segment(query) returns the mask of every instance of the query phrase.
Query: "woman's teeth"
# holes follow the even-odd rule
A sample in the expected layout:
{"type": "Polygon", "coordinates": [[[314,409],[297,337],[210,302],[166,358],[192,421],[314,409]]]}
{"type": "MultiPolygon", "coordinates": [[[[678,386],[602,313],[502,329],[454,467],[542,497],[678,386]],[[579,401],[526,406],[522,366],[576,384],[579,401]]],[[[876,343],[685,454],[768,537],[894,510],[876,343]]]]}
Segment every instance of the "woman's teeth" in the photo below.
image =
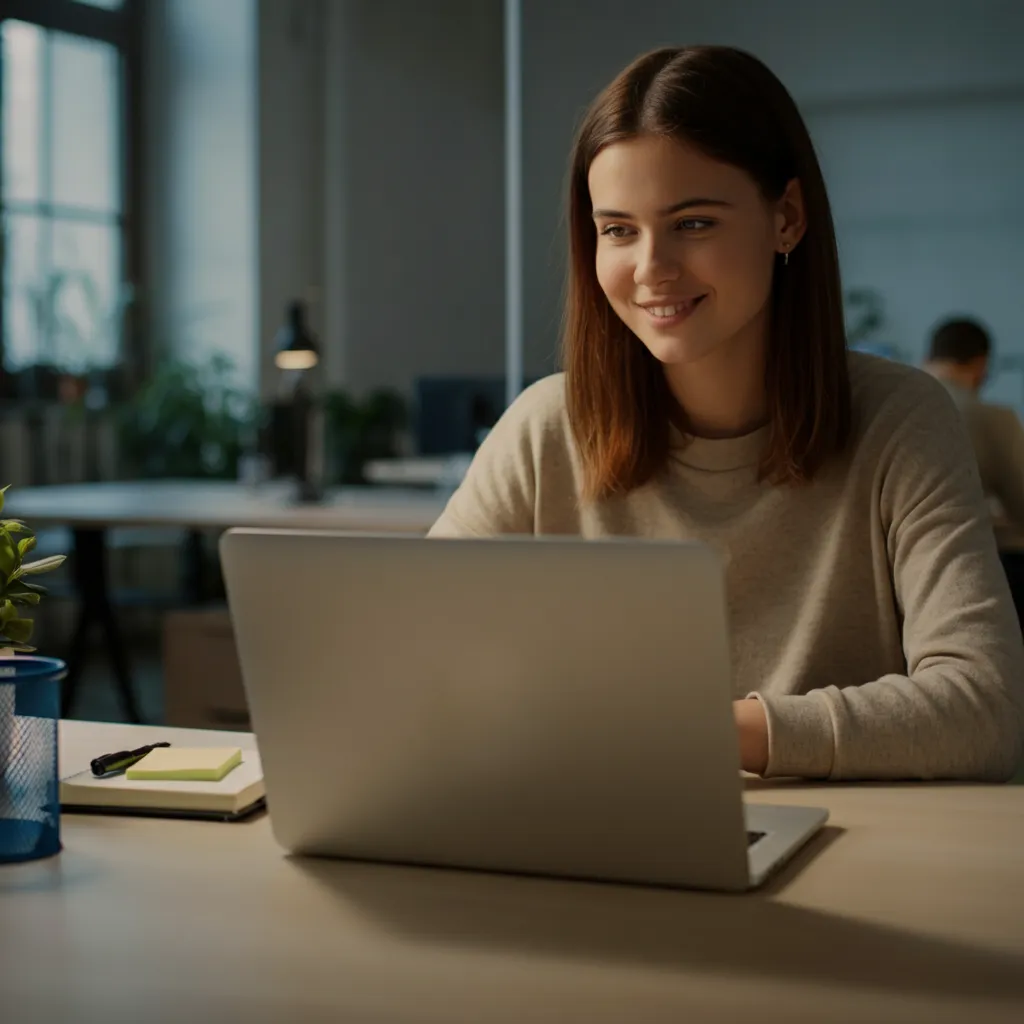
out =
{"type": "Polygon", "coordinates": [[[669,318],[692,310],[700,300],[699,298],[667,306],[647,306],[643,308],[651,315],[662,318],[669,318]]]}

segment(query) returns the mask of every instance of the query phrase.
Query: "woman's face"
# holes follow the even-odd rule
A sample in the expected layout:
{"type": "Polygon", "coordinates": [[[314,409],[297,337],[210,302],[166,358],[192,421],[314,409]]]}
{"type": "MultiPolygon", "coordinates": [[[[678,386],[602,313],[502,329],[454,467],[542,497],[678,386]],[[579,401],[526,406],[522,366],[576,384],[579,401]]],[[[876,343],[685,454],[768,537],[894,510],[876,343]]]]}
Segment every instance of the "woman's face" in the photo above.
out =
{"type": "Polygon", "coordinates": [[[803,211],[798,182],[793,181],[779,202],[767,203],[752,178],[738,168],[714,160],[691,148],[666,138],[643,136],[607,147],[592,161],[588,178],[597,236],[596,269],[598,281],[614,311],[662,364],[681,366],[752,345],[759,349],[764,339],[773,270],[779,253],[791,250],[803,233],[803,211]]]}

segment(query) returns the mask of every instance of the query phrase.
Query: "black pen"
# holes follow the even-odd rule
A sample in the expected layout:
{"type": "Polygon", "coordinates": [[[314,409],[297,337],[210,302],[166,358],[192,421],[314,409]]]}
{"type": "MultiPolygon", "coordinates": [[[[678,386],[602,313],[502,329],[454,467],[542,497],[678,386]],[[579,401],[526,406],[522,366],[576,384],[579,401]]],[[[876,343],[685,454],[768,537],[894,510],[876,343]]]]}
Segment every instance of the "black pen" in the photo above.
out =
{"type": "Polygon", "coordinates": [[[100,756],[91,761],[91,768],[94,775],[99,776],[122,771],[133,765],[139,761],[155,748],[172,746],[169,742],[157,742],[132,750],[125,750],[100,756]]]}

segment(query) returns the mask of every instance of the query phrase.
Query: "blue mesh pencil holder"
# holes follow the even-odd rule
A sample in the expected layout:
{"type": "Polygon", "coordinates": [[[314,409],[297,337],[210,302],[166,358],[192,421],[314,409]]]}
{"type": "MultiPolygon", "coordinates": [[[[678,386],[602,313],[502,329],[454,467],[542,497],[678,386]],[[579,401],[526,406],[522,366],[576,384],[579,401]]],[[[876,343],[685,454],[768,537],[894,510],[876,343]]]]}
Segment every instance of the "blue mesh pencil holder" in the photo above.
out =
{"type": "Polygon", "coordinates": [[[0,864],[38,859],[58,853],[61,849],[58,762],[58,725],[60,714],[61,684],[67,673],[66,663],[57,659],[24,655],[0,658],[0,864]]]}

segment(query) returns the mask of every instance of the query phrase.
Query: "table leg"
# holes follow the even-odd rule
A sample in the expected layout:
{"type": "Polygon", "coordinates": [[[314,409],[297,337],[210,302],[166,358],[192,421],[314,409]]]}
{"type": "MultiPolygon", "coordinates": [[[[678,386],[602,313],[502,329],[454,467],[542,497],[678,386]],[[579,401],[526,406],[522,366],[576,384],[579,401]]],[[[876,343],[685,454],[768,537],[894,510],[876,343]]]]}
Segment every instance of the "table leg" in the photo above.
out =
{"type": "Polygon", "coordinates": [[[110,595],[107,561],[106,530],[98,529],[74,529],[73,580],[79,604],[78,617],[68,653],[68,674],[64,684],[62,703],[62,717],[70,717],[87,652],[87,645],[90,628],[95,621],[103,630],[109,658],[123,711],[128,721],[138,723],[142,721],[136,702],[128,659],[110,595]]]}
{"type": "Polygon", "coordinates": [[[182,596],[186,606],[195,607],[203,604],[206,597],[205,565],[204,558],[205,552],[203,534],[198,530],[188,530],[183,542],[180,583],[182,596]]]}

